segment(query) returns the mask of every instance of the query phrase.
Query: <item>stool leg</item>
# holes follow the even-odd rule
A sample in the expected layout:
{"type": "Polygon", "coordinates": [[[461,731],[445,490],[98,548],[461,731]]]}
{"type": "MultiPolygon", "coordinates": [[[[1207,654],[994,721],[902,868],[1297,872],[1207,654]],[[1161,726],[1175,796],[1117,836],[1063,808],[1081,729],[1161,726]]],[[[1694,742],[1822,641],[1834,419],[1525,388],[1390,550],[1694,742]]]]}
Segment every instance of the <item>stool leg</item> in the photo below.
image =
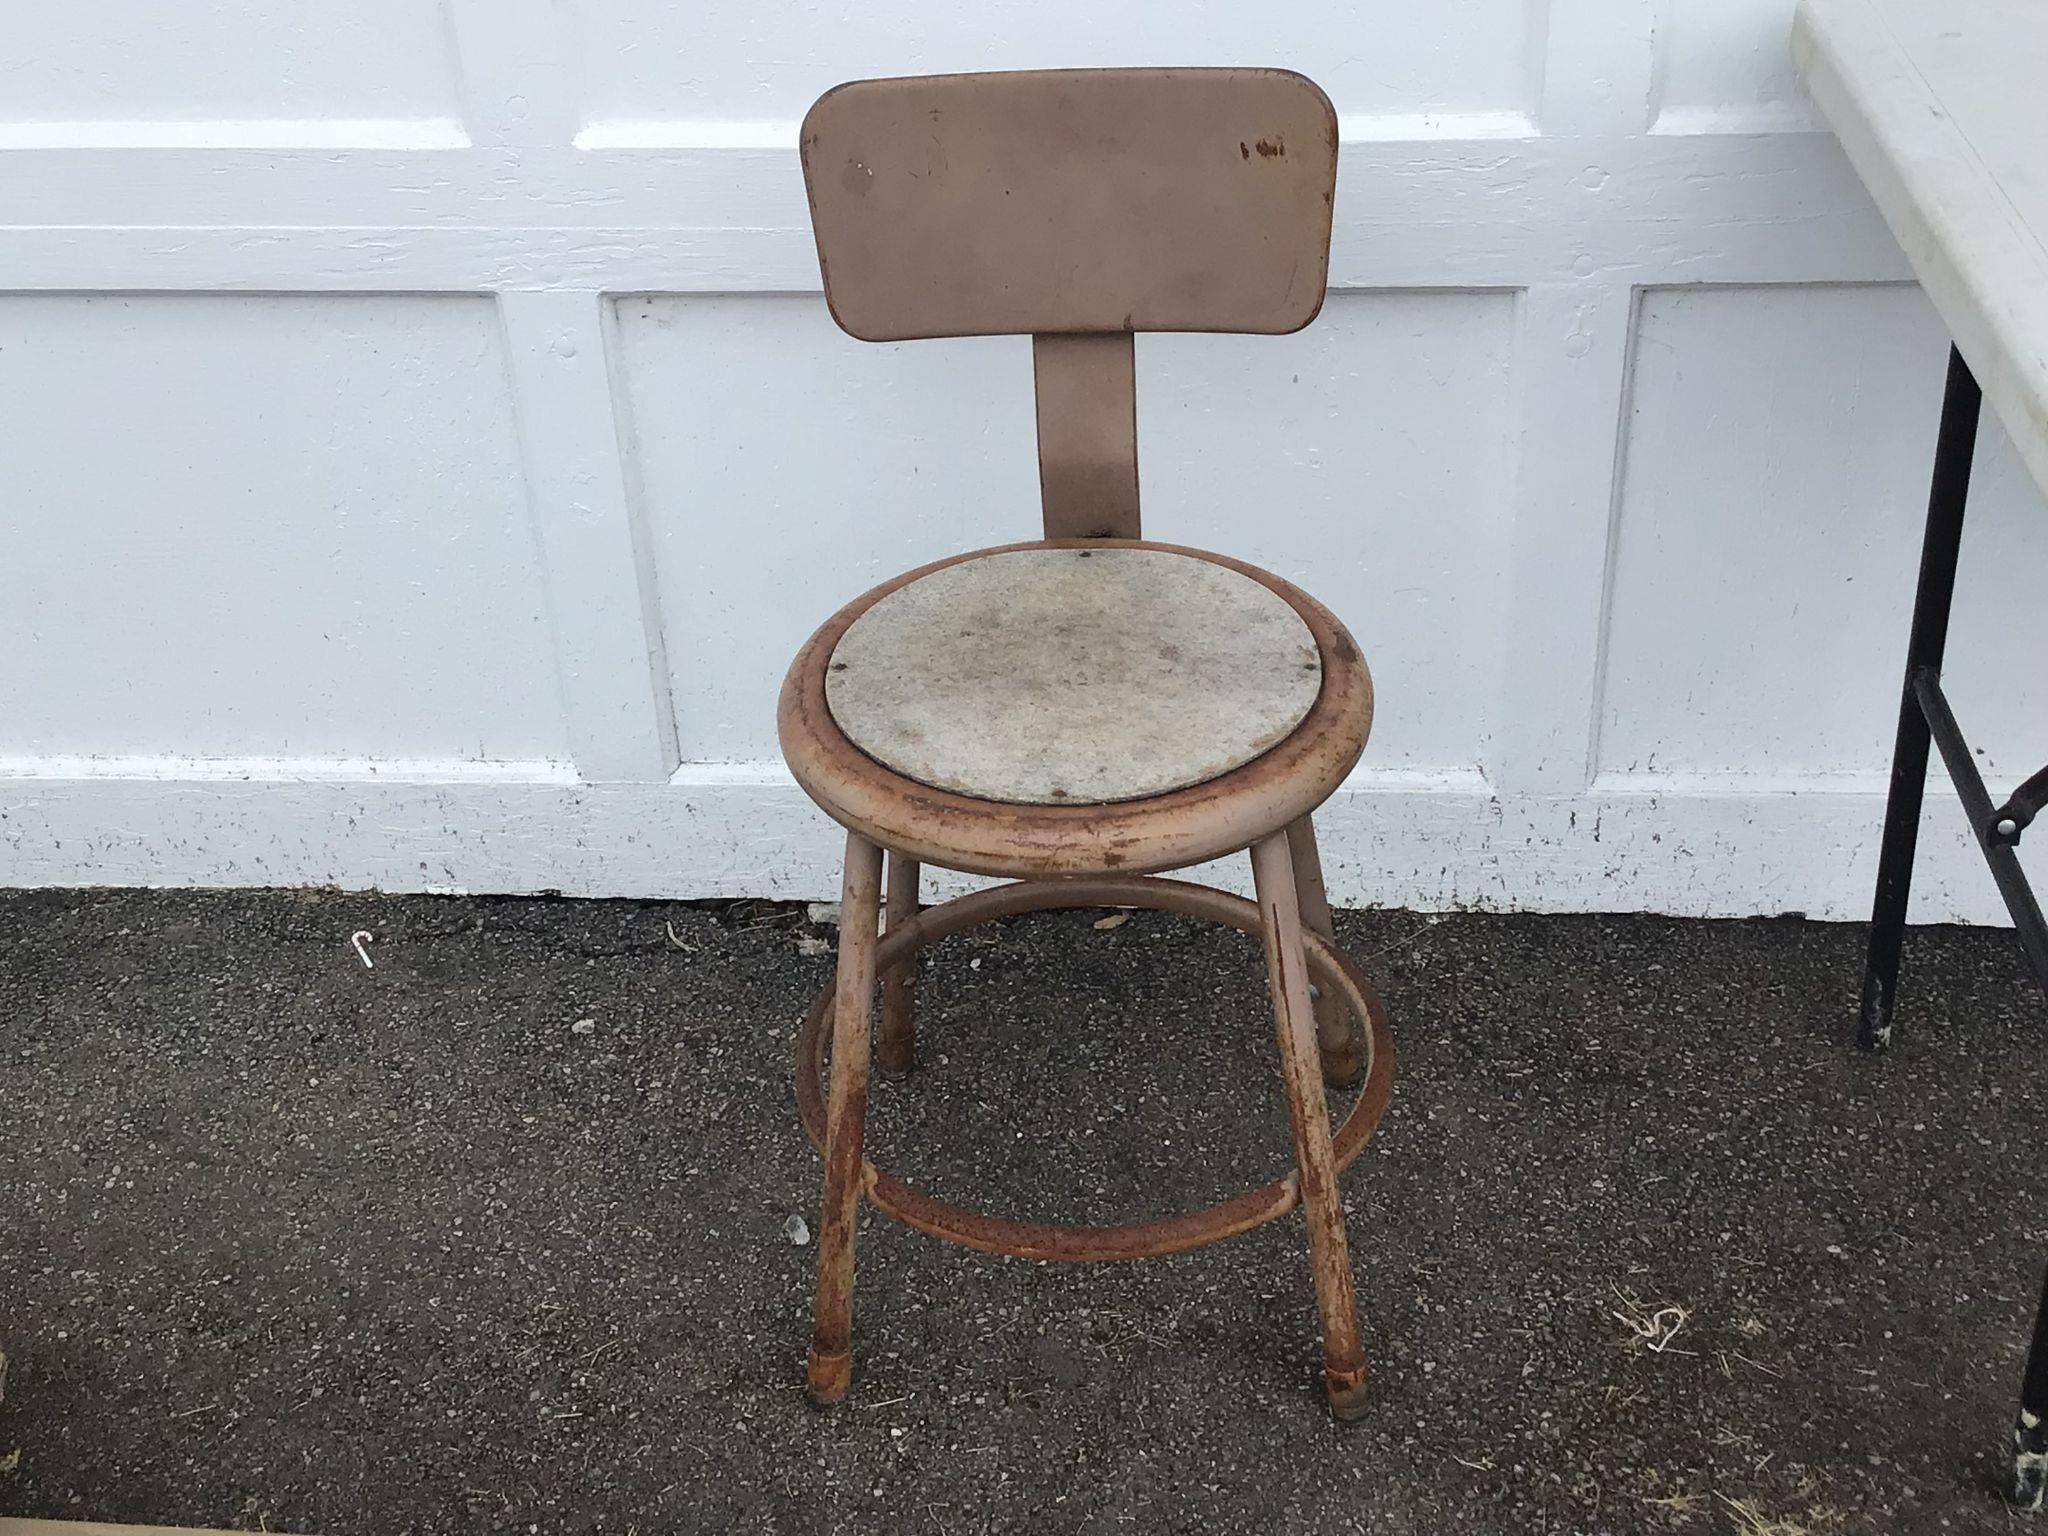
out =
{"type": "MultiPolygon", "coordinates": [[[[1360,1045],[1363,1025],[1353,1020],[1340,997],[1311,985],[1318,1046],[1324,1080],[1329,1087],[1352,1087],[1363,1073],[1364,1063],[1360,1045]]],[[[1286,835],[1292,859],[1293,878],[1303,926],[1326,939],[1334,940],[1334,931],[1312,819],[1306,815],[1288,827],[1286,835]]]]}
{"type": "Polygon", "coordinates": [[[862,1188],[863,1142],[880,898],[881,850],[860,836],[849,831],[843,879],[832,1031],[832,1056],[824,1155],[824,1185],[819,1226],[814,1324],[807,1369],[809,1396],[820,1407],[836,1403],[845,1395],[850,1379],[850,1340],[855,1232],[862,1188]]]}
{"type": "MultiPolygon", "coordinates": [[[[881,979],[881,1013],[875,1048],[876,1064],[885,1071],[899,1073],[911,1071],[916,1063],[913,1005],[916,962],[912,956],[883,971],[881,979]]],[[[892,850],[886,860],[886,926],[892,930],[918,914],[921,864],[892,850]]]]}
{"type": "Polygon", "coordinates": [[[1267,967],[1296,1154],[1299,1184],[1321,1323],[1325,1386],[1332,1414],[1341,1419],[1355,1419],[1364,1413],[1366,1376],[1342,1208],[1316,1046],[1290,840],[1283,831],[1260,841],[1251,851],[1267,967]]]}

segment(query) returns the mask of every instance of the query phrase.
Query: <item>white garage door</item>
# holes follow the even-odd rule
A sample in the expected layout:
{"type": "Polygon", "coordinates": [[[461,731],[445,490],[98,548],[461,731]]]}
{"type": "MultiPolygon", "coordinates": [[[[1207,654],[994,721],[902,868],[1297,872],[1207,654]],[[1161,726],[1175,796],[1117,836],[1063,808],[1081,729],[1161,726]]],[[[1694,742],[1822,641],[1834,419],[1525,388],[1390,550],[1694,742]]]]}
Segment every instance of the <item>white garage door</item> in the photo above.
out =
{"type": "MultiPolygon", "coordinates": [[[[1289,65],[1321,80],[1344,118],[1331,299],[1316,327],[1291,339],[1143,337],[1140,411],[1147,532],[1263,561],[1325,597],[1364,642],[1380,688],[1375,742],[1326,820],[1333,887],[1349,902],[1859,916],[1866,905],[1945,340],[1892,243],[1790,78],[1786,0],[1303,2],[1287,8],[1071,1],[677,4],[646,0],[77,0],[11,10],[0,104],[0,883],[300,884],[628,894],[829,894],[838,840],[779,770],[772,726],[778,674],[804,634],[836,604],[894,570],[967,545],[1030,535],[1036,510],[1025,340],[864,347],[834,330],[819,298],[793,136],[807,102],[841,78],[952,69],[1143,63],[1289,65]]],[[[2009,663],[2048,571],[2048,518],[2001,441],[1987,442],[1951,653],[1955,697],[1998,785],[2048,761],[2040,685],[2009,663]]],[[[1997,903],[1948,803],[1932,804],[1919,915],[1993,918],[1997,903]]]]}

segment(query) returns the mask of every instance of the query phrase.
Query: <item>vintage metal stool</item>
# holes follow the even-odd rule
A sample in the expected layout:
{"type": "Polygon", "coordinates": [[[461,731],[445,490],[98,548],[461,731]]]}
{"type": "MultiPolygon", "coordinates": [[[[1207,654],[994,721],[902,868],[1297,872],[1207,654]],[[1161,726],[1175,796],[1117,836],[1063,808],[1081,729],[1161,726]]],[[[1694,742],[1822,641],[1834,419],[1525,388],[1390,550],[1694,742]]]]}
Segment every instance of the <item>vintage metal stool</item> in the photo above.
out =
{"type": "Polygon", "coordinates": [[[829,91],[803,122],[802,155],[828,305],[841,327],[864,341],[1022,333],[1033,336],[1045,539],[946,559],[895,579],[848,604],[812,637],[789,670],[778,707],[781,745],[797,781],[848,832],[836,983],[812,1008],[799,1035],[797,1089],[802,1122],[826,1161],[808,1390],[823,1405],[848,1390],[854,1234],[861,1197],[920,1230],[986,1251],[1049,1259],[1127,1258],[1187,1250],[1303,1207],[1321,1323],[1326,1395],[1340,1418],[1363,1411],[1364,1366],[1337,1174],[1373,1133],[1390,1091],[1393,1058],[1383,1010],[1361,972],[1335,947],[1310,816],[1358,760],[1371,724],[1372,684],[1354,641],[1327,609],[1279,577],[1223,556],[1139,539],[1132,333],[1145,330],[1289,333],[1314,319],[1325,292],[1337,123],[1322,91],[1298,74],[1263,70],[1094,70],[867,80],[829,91]],[[1015,912],[1125,904],[1214,920],[1262,935],[1296,1157],[1295,1172],[1208,1210],[1129,1226],[1067,1227],[1007,1221],[945,1205],[877,1169],[862,1153],[876,973],[883,997],[874,1053],[888,1070],[913,1064],[913,957],[941,938],[1015,912]],[[1258,902],[1150,876],[1249,848],[1258,902]],[[918,913],[921,864],[1014,880],[918,913]],[[1332,1136],[1322,1087],[1364,1078],[1356,1106],[1332,1136]],[[830,1032],[830,1092],[820,1085],[822,1039],[830,1032]],[[880,931],[885,849],[887,934],[880,931]]]}

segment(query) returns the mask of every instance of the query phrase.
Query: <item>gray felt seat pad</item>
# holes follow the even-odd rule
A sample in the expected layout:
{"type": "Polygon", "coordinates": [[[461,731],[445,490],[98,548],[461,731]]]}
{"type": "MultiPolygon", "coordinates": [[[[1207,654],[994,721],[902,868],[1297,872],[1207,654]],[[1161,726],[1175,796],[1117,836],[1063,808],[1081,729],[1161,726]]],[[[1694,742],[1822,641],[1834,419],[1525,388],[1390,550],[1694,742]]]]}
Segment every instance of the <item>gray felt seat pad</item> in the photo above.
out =
{"type": "Polygon", "coordinates": [[[1319,695],[1322,668],[1313,634],[1295,610],[1268,587],[1223,565],[1169,551],[1112,548],[1099,550],[1037,549],[993,553],[943,567],[882,598],[847,628],[827,668],[826,697],[836,724],[861,751],[913,780],[975,798],[1026,804],[1099,804],[1147,797],[1206,782],[1252,760],[1298,727],[1319,695]]]}

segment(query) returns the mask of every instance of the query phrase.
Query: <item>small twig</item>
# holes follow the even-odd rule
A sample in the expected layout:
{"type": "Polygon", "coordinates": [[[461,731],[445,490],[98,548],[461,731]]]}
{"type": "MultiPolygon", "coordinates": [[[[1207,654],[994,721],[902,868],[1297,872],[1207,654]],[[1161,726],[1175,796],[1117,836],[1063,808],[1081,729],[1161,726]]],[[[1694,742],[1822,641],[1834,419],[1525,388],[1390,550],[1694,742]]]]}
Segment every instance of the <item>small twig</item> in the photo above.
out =
{"type": "Polygon", "coordinates": [[[1610,1288],[1628,1311],[1616,1311],[1609,1313],[1630,1331],[1632,1342],[1647,1347],[1651,1352],[1689,1355],[1695,1352],[1672,1350],[1672,1342],[1691,1316],[1687,1308],[1671,1302],[1649,1313],[1634,1297],[1621,1291],[1618,1286],[1610,1288]]]}
{"type": "Polygon", "coordinates": [[[1723,1494],[1718,1496],[1727,1508],[1742,1536],[1809,1536],[1808,1527],[1791,1519],[1778,1519],[1766,1515],[1756,1501],[1748,1499],[1734,1499],[1723,1494]]]}
{"type": "Polygon", "coordinates": [[[1430,933],[1447,914],[1431,914],[1424,917],[1419,926],[1403,937],[1362,957],[1357,963],[1362,966],[1413,944],[1430,933]]]}
{"type": "Polygon", "coordinates": [[[1682,1491],[1662,1496],[1639,1496],[1640,1502],[1655,1507],[1665,1508],[1677,1514],[1689,1514],[1705,1501],[1705,1494],[1682,1491]]]}

